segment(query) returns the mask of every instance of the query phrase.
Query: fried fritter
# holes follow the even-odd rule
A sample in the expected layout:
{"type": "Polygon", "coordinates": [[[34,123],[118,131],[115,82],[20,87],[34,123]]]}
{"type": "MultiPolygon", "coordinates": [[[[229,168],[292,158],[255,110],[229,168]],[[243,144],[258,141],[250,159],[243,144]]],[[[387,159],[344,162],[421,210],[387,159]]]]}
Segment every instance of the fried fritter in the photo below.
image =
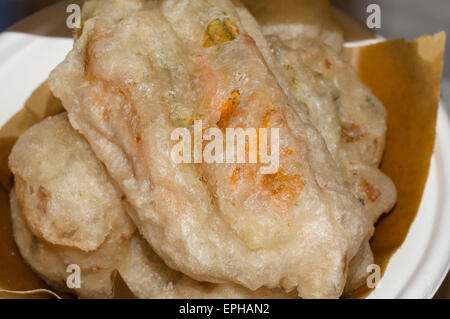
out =
{"type": "MultiPolygon", "coordinates": [[[[300,113],[306,112],[309,118],[324,138],[328,148],[343,174],[352,193],[360,201],[371,221],[375,223],[381,214],[390,210],[396,201],[396,190],[391,180],[378,169],[385,143],[386,125],[386,115],[383,105],[359,80],[353,68],[342,60],[337,53],[323,44],[303,37],[299,40],[282,41],[283,34],[272,29],[266,39],[260,29],[257,21],[240,2],[235,1],[240,18],[246,29],[255,41],[272,71],[287,94],[296,101],[295,106],[300,113]],[[297,48],[290,48],[286,43],[296,43],[297,48]]],[[[349,266],[349,280],[346,288],[347,292],[359,282],[364,282],[367,266],[374,261],[370,246],[367,241],[349,266]]]]}
{"type": "Polygon", "coordinates": [[[344,179],[329,153],[321,136],[310,123],[306,114],[299,114],[272,75],[254,42],[247,34],[230,1],[163,1],[162,14],[157,10],[144,10],[128,15],[112,26],[108,16],[85,20],[83,31],[65,61],[52,72],[50,83],[52,90],[63,102],[73,126],[87,138],[96,154],[125,194],[135,213],[134,219],[145,238],[168,265],[200,281],[237,283],[251,289],[283,287],[287,292],[296,287],[301,297],[339,297],[344,288],[349,263],[372,228],[360,204],[345,187],[344,179]],[[277,174],[263,175],[258,172],[259,164],[224,164],[218,165],[176,164],[170,158],[171,132],[178,127],[192,128],[192,120],[202,120],[205,128],[246,127],[275,127],[280,129],[280,168],[277,174]],[[237,91],[240,103],[232,110],[228,109],[230,99],[237,91]]]}
{"type": "Polygon", "coordinates": [[[299,112],[306,112],[311,121],[325,139],[328,148],[336,162],[341,169],[352,192],[361,202],[373,223],[384,213],[390,210],[396,201],[396,190],[391,180],[378,169],[384,151],[386,131],[386,112],[383,105],[359,79],[356,71],[333,50],[325,45],[305,37],[288,41],[281,41],[281,33],[274,31],[267,34],[267,40],[261,32],[257,22],[241,4],[237,3],[239,15],[244,25],[256,42],[268,64],[286,93],[297,102],[294,104],[299,112]]]}

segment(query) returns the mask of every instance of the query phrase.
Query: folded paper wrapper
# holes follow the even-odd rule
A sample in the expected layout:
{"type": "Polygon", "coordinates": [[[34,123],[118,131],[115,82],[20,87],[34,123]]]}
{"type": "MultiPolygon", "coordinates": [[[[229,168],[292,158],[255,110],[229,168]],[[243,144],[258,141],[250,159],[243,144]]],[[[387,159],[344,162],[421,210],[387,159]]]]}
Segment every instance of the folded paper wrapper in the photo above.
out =
{"type": "MultiPolygon", "coordinates": [[[[357,48],[347,48],[344,53],[356,68],[362,80],[386,106],[388,117],[387,144],[381,168],[385,173],[393,179],[398,191],[398,202],[392,211],[381,218],[377,224],[375,234],[371,241],[376,263],[384,271],[390,258],[402,244],[415,217],[419,207],[427,178],[434,143],[437,112],[439,101],[439,85],[442,71],[445,40],[445,33],[441,32],[433,36],[424,36],[414,41],[399,39],[357,48]]],[[[12,175],[8,168],[8,157],[12,147],[19,136],[27,129],[44,118],[62,112],[63,108],[59,100],[53,96],[45,82],[34,91],[22,109],[0,129],[0,298],[47,298],[55,296],[48,292],[39,290],[25,294],[12,293],[7,291],[30,291],[38,289],[50,289],[23,261],[13,239],[8,195],[12,185],[12,175]]],[[[124,298],[132,296],[120,276],[116,276],[115,298],[124,298]]],[[[370,291],[367,287],[363,287],[350,297],[364,298],[370,291]]]]}

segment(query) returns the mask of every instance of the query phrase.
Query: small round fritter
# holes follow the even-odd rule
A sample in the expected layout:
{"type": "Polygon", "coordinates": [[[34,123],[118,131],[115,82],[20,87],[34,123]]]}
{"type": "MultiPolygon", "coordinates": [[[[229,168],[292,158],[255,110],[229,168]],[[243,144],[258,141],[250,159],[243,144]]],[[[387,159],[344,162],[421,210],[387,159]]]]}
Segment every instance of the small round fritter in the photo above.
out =
{"type": "MultiPolygon", "coordinates": [[[[396,189],[390,178],[381,172],[378,166],[385,146],[386,124],[386,113],[383,105],[359,79],[355,69],[341,58],[338,52],[342,48],[330,48],[318,39],[309,39],[307,35],[287,39],[281,29],[260,27],[258,22],[242,4],[235,0],[240,18],[246,29],[255,41],[271,70],[286,93],[295,101],[294,106],[299,114],[306,113],[309,119],[322,135],[330,152],[342,173],[350,190],[359,201],[372,223],[376,222],[380,215],[389,211],[396,201],[396,189]]],[[[349,264],[348,279],[344,293],[348,293],[363,284],[367,274],[367,266],[373,262],[373,255],[367,239],[362,245],[358,253],[349,264]]],[[[269,23],[262,19],[261,23],[269,23]]]]}
{"type": "Polygon", "coordinates": [[[108,176],[103,166],[94,156],[86,140],[70,127],[66,113],[45,120],[26,131],[19,139],[10,156],[10,166],[15,176],[15,190],[11,196],[11,204],[15,239],[24,258],[40,275],[58,287],[64,287],[67,275],[66,269],[69,264],[78,264],[82,273],[82,287],[76,291],[80,296],[91,297],[108,297],[111,293],[111,275],[120,259],[129,239],[135,231],[135,227],[125,210],[121,193],[117,190],[108,176]]]}
{"type": "Polygon", "coordinates": [[[301,297],[339,297],[344,289],[349,263],[371,231],[372,227],[359,202],[350,192],[322,137],[304,114],[299,114],[279,85],[254,42],[242,25],[232,3],[226,0],[167,1],[162,1],[161,10],[142,10],[128,15],[116,23],[108,16],[100,15],[84,22],[84,29],[65,61],[52,72],[49,83],[54,94],[61,99],[70,116],[71,124],[85,136],[96,155],[105,165],[135,211],[133,218],[145,239],[167,265],[197,280],[217,283],[232,282],[253,290],[263,287],[281,287],[287,291],[296,289],[301,297]],[[171,158],[171,134],[177,128],[192,129],[194,120],[202,120],[204,129],[211,128],[224,131],[228,128],[279,128],[280,169],[271,174],[260,174],[261,164],[228,163],[224,164],[191,163],[177,164],[171,158]]]}
{"type": "MultiPolygon", "coordinates": [[[[77,248],[86,252],[98,249],[113,232],[113,225],[117,218],[125,219],[121,200],[120,193],[111,182],[102,164],[97,160],[85,139],[71,128],[67,119],[67,115],[63,114],[45,120],[29,129],[19,138],[12,151],[9,158],[9,166],[15,177],[15,183],[17,198],[20,203],[23,216],[32,233],[36,236],[54,244],[77,248]]],[[[125,229],[124,241],[130,232],[125,229]]]]}

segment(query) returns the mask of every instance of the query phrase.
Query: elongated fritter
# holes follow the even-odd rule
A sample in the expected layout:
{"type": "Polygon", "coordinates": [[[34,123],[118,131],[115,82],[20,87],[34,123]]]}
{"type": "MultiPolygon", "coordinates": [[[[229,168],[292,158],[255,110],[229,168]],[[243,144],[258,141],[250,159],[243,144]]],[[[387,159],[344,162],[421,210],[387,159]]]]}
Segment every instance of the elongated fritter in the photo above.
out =
{"type": "Polygon", "coordinates": [[[386,113],[383,105],[359,79],[356,72],[348,63],[344,62],[334,50],[316,41],[305,38],[282,41],[280,32],[267,33],[267,40],[261,32],[257,22],[241,4],[237,3],[239,15],[244,25],[256,42],[272,71],[287,94],[296,101],[295,105],[299,112],[306,112],[310,120],[323,136],[328,148],[336,162],[341,169],[352,192],[360,200],[373,223],[377,220],[381,214],[390,210],[396,201],[396,190],[391,180],[378,169],[385,146],[386,126],[386,113]]]}
{"type": "MultiPolygon", "coordinates": [[[[282,41],[283,34],[275,29],[266,30],[268,41],[262,33],[256,20],[239,1],[234,1],[243,24],[255,41],[270,68],[287,95],[296,101],[295,106],[300,113],[306,112],[309,118],[324,138],[328,148],[345,177],[347,183],[354,196],[358,198],[372,222],[375,223],[381,214],[390,210],[396,201],[396,191],[392,181],[378,169],[385,143],[386,125],[386,114],[383,106],[367,87],[362,84],[353,68],[342,60],[337,53],[325,45],[304,37],[282,41]],[[285,43],[295,43],[297,47],[292,49],[285,43]]],[[[368,243],[362,245],[354,261],[350,263],[349,272],[351,278],[346,287],[347,292],[357,287],[355,283],[363,282],[367,274],[367,266],[373,262],[373,256],[368,243]]]]}
{"type": "Polygon", "coordinates": [[[50,82],[53,92],[63,101],[73,126],[87,138],[97,156],[101,160],[127,197],[135,213],[133,217],[145,238],[168,265],[198,280],[216,282],[233,282],[251,289],[282,286],[286,291],[296,288],[301,297],[339,297],[344,289],[349,263],[372,228],[360,204],[345,187],[344,180],[328,151],[325,143],[305,114],[299,114],[272,75],[254,42],[247,34],[230,1],[163,1],[162,11],[145,9],[125,16],[115,24],[111,17],[99,15],[84,22],[83,32],[66,59],[51,75],[50,82]],[[191,129],[193,120],[202,120],[204,128],[249,127],[280,128],[280,167],[276,174],[264,175],[259,173],[260,164],[177,164],[172,161],[170,151],[173,141],[169,138],[174,129],[181,126],[191,129]]]}

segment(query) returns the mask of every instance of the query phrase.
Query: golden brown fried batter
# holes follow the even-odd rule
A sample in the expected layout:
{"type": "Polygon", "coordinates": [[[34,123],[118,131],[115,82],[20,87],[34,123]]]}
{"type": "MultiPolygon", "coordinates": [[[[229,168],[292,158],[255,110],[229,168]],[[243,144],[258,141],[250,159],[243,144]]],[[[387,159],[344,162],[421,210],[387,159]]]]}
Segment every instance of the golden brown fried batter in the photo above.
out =
{"type": "MultiPolygon", "coordinates": [[[[279,289],[261,289],[255,292],[236,285],[199,283],[167,267],[144,240],[136,232],[125,212],[130,208],[119,191],[108,193],[109,188],[114,189],[113,183],[107,175],[103,167],[94,156],[87,142],[70,125],[65,114],[44,120],[24,133],[13,150],[11,160],[14,164],[14,172],[27,177],[28,182],[16,180],[16,188],[11,194],[10,199],[15,240],[24,259],[32,268],[52,286],[59,290],[68,291],[66,283],[68,265],[75,264],[79,266],[81,271],[81,287],[73,291],[83,298],[106,298],[112,296],[112,273],[117,269],[136,297],[144,298],[286,298],[295,296],[286,294],[279,289]],[[72,226],[66,223],[58,224],[58,220],[67,218],[63,211],[54,211],[49,215],[42,211],[43,203],[37,201],[35,194],[28,189],[32,184],[49,189],[47,201],[52,201],[52,207],[63,207],[83,219],[83,213],[89,212],[90,217],[94,219],[101,217],[102,211],[97,196],[116,205],[115,210],[108,210],[107,220],[112,227],[103,242],[94,250],[87,252],[63,243],[55,244],[51,243],[39,233],[35,235],[30,230],[23,213],[26,209],[28,215],[43,214],[35,225],[39,230],[41,224],[59,225],[58,230],[69,231],[72,226]],[[64,191],[62,185],[66,185],[75,191],[85,189],[83,200],[64,191]],[[14,159],[22,156],[29,158],[32,154],[38,165],[28,162],[32,166],[23,166],[24,158],[20,163],[14,159]],[[94,189],[88,189],[89,185],[98,189],[93,193],[94,189]],[[45,171],[41,169],[43,164],[47,167],[45,171]],[[20,191],[21,201],[17,200],[20,191]],[[72,177],[79,174],[77,180],[72,177]],[[45,179],[40,175],[45,172],[45,179]],[[89,170],[81,169],[90,166],[89,170]]],[[[84,224],[80,231],[86,233],[85,240],[89,240],[91,229],[84,224]]],[[[76,243],[81,247],[83,242],[81,237],[76,243]]]]}
{"type": "Polygon", "coordinates": [[[254,41],[249,37],[230,1],[163,1],[162,10],[143,10],[130,14],[113,25],[109,16],[100,16],[84,21],[83,32],[65,61],[51,75],[50,84],[54,93],[63,100],[73,126],[87,138],[96,154],[127,197],[134,211],[133,217],[145,238],[168,265],[198,280],[214,282],[233,282],[251,289],[280,286],[289,291],[295,287],[301,297],[340,297],[347,278],[348,264],[372,229],[359,203],[346,188],[343,178],[327,149],[325,142],[304,113],[300,114],[271,73],[254,41]],[[266,177],[258,172],[259,164],[239,165],[176,164],[170,158],[171,132],[179,126],[191,128],[192,121],[203,120],[204,127],[217,127],[226,122],[227,127],[275,127],[280,129],[280,170],[275,174],[266,177]],[[205,32],[220,32],[210,37],[215,45],[205,47],[205,32]],[[222,22],[222,29],[207,27],[217,19],[222,22]],[[239,103],[228,103],[239,90],[239,103]],[[231,26],[237,30],[225,32],[231,26]]]}

